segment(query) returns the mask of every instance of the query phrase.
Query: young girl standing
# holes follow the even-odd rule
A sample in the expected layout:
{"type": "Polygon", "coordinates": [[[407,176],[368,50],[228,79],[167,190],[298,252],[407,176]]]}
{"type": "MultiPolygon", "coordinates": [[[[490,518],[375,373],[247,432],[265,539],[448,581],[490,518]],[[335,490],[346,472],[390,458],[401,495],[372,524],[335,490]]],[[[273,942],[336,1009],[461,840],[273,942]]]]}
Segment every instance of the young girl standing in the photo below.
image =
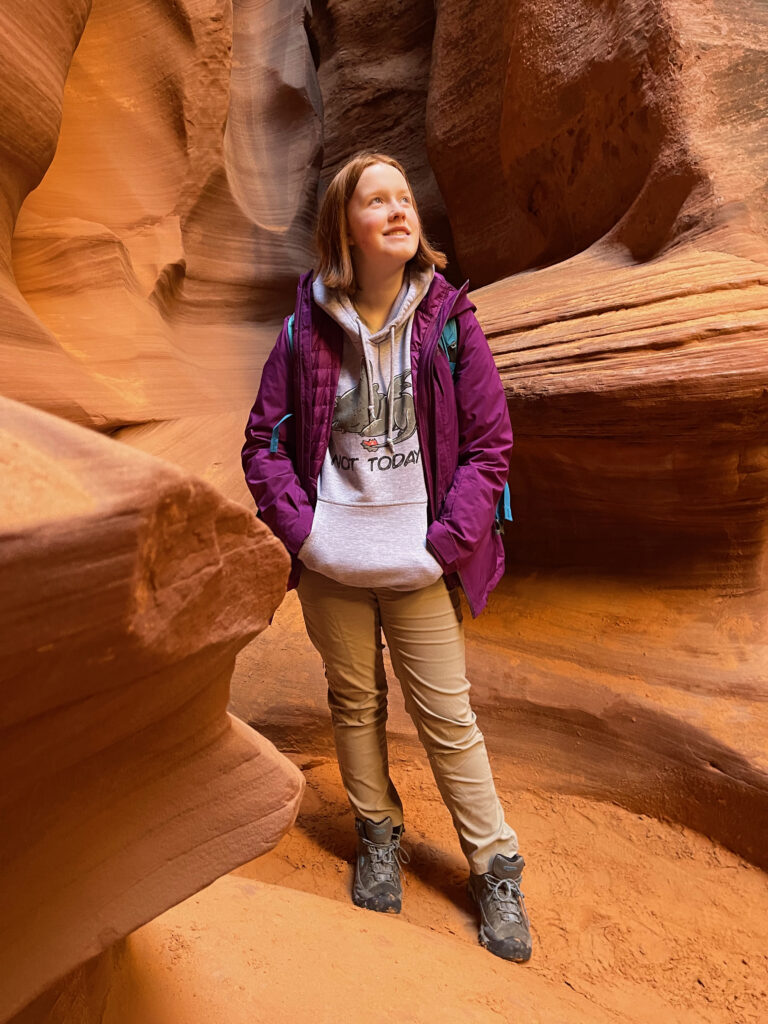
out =
{"type": "Polygon", "coordinates": [[[289,586],[297,586],[308,635],[324,661],[335,741],[343,783],[355,815],[358,846],[352,897],[357,906],[398,913],[401,906],[400,868],[403,807],[387,768],[387,685],[382,655],[382,629],[411,715],[470,866],[470,893],[480,909],[480,942],[505,960],[526,961],[532,951],[520,881],[524,862],[496,794],[484,741],[470,706],[458,585],[476,616],[504,571],[504,552],[496,526],[496,507],[506,482],[512,438],[504,392],[487,343],[464,288],[457,291],[437,272],[447,261],[427,243],[407,177],[398,161],[379,153],[359,153],[333,178],[320,207],[317,235],[319,267],[300,278],[294,314],[288,318],[263,371],[259,392],[246,431],[242,465],[261,517],[285,545],[294,560],[289,586]]]}

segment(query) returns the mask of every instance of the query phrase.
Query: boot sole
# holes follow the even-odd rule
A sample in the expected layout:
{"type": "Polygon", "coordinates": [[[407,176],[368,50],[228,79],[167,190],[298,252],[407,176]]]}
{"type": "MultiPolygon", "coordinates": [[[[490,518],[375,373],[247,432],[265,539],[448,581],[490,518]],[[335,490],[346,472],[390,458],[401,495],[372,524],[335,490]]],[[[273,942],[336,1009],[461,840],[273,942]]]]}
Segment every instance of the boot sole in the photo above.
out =
{"type": "Polygon", "coordinates": [[[378,913],[400,914],[402,905],[401,900],[396,903],[390,903],[385,906],[380,905],[377,897],[369,897],[367,898],[356,896],[353,892],[352,897],[352,901],[355,906],[378,913]]]}

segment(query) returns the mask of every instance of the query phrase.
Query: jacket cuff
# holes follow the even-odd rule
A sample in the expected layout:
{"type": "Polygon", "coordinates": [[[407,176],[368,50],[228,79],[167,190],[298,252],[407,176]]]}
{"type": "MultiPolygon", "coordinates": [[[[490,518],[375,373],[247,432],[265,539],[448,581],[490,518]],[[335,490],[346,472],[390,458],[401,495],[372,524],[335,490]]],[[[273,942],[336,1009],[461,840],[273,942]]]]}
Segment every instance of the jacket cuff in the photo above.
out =
{"type": "Polygon", "coordinates": [[[433,555],[446,573],[456,572],[459,554],[453,537],[447,528],[440,521],[436,520],[430,524],[427,533],[427,545],[433,555]]]}
{"type": "Polygon", "coordinates": [[[296,555],[309,535],[311,531],[314,514],[313,509],[309,505],[301,509],[297,517],[291,525],[290,529],[286,530],[284,536],[284,543],[286,547],[291,554],[296,555]]]}

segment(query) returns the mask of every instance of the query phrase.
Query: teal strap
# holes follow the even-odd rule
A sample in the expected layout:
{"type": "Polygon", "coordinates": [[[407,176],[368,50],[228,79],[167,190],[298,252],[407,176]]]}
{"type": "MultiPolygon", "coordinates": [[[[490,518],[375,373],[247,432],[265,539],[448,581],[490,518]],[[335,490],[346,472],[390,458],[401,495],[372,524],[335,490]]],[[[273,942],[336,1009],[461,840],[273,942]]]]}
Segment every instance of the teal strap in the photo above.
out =
{"type": "Polygon", "coordinates": [[[455,318],[451,318],[446,323],[441,334],[438,344],[448,359],[451,375],[455,374],[457,348],[457,327],[455,318]]]}
{"type": "Polygon", "coordinates": [[[504,520],[512,522],[513,518],[511,508],[511,497],[509,484],[505,483],[504,489],[502,494],[503,504],[504,520]]]}
{"type": "MultiPolygon", "coordinates": [[[[455,375],[458,335],[456,319],[451,317],[446,323],[439,340],[439,346],[447,357],[452,377],[455,375]]],[[[507,482],[497,504],[495,519],[495,529],[500,533],[504,531],[504,521],[512,522],[511,499],[509,486],[507,482]]]]}
{"type": "MultiPolygon", "coordinates": [[[[270,453],[277,453],[279,442],[279,428],[283,422],[294,414],[288,412],[275,426],[272,431],[270,445],[270,453]]],[[[295,315],[292,313],[288,320],[287,327],[288,340],[289,350],[292,355],[293,351],[293,332],[295,315]]]]}
{"type": "Polygon", "coordinates": [[[497,532],[504,533],[504,521],[513,522],[513,518],[511,508],[511,501],[509,485],[505,483],[503,491],[497,504],[495,519],[495,528],[497,532]]]}
{"type": "Polygon", "coordinates": [[[278,449],[279,439],[279,429],[282,423],[293,415],[292,413],[288,413],[282,417],[272,430],[270,445],[270,453],[276,453],[278,449]]]}

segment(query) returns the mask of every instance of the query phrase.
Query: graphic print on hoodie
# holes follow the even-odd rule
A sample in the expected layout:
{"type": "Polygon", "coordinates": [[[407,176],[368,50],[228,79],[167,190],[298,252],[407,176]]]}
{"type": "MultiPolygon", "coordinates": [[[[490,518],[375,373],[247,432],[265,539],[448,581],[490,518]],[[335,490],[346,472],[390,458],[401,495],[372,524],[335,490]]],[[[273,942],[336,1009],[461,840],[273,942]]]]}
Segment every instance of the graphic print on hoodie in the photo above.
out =
{"type": "Polygon", "coordinates": [[[344,329],[344,344],[330,440],[318,483],[318,496],[311,532],[298,554],[305,566],[346,585],[410,590],[430,585],[443,574],[439,565],[426,548],[427,496],[417,430],[410,369],[410,339],[414,311],[426,293],[434,274],[434,268],[407,276],[382,330],[371,334],[359,318],[347,295],[325,288],[320,277],[313,282],[313,299],[344,329]]]}

